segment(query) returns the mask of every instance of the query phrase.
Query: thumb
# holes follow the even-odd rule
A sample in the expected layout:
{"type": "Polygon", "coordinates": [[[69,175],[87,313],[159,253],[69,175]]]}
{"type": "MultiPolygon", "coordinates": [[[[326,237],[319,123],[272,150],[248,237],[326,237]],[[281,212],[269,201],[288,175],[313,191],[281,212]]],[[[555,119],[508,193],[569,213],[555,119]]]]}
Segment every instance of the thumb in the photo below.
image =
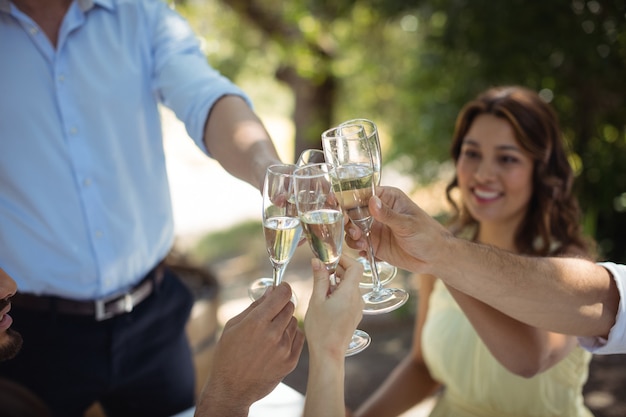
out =
{"type": "Polygon", "coordinates": [[[329,290],[330,281],[328,272],[321,261],[317,258],[312,258],[311,264],[313,271],[313,289],[311,297],[313,299],[319,300],[323,300],[327,297],[329,290]]]}
{"type": "Polygon", "coordinates": [[[384,205],[381,200],[378,196],[374,195],[369,202],[369,208],[370,212],[375,220],[388,226],[392,227],[397,219],[398,215],[390,208],[384,205]]]}

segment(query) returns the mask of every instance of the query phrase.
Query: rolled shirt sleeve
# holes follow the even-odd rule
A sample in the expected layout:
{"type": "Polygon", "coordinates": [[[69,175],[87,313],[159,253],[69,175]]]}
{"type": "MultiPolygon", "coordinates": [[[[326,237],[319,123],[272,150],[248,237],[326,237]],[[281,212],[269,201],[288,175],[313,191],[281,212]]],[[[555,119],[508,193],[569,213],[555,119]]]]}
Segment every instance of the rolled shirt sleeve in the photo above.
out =
{"type": "Polygon", "coordinates": [[[237,86],[227,78],[210,66],[200,47],[199,40],[186,21],[162,2],[158,2],[156,6],[159,10],[153,25],[153,55],[154,63],[153,86],[163,104],[172,109],[180,120],[184,122],[188,134],[203,151],[208,154],[203,140],[205,123],[210,110],[217,100],[226,95],[236,95],[241,97],[252,107],[249,97],[237,86]]]}
{"type": "Polygon", "coordinates": [[[608,262],[598,264],[609,270],[615,282],[619,292],[620,300],[615,324],[611,329],[607,338],[599,337],[580,337],[579,342],[582,347],[595,354],[605,355],[610,354],[622,354],[626,352],[626,266],[608,262]]]}

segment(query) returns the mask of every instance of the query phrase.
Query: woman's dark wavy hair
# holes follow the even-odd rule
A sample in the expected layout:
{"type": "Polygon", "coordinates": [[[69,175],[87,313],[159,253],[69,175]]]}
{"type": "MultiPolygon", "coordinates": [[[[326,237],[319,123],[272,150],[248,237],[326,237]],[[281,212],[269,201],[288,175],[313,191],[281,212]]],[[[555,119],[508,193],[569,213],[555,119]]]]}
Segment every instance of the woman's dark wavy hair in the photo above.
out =
{"type": "MultiPolygon", "coordinates": [[[[515,235],[515,244],[518,251],[523,254],[544,256],[558,254],[575,247],[587,254],[591,252],[592,241],[583,236],[581,228],[581,214],[577,200],[572,193],[574,175],[568,160],[557,116],[551,106],[542,99],[536,92],[520,86],[504,86],[489,89],[464,106],[457,118],[450,153],[456,165],[460,156],[462,143],[469,129],[476,117],[482,114],[489,114],[505,120],[512,126],[517,142],[533,158],[533,191],[527,213],[515,235]]],[[[477,223],[463,204],[460,209],[452,197],[450,192],[459,185],[456,175],[446,188],[447,199],[454,209],[451,225],[452,232],[457,233],[477,223]]]]}

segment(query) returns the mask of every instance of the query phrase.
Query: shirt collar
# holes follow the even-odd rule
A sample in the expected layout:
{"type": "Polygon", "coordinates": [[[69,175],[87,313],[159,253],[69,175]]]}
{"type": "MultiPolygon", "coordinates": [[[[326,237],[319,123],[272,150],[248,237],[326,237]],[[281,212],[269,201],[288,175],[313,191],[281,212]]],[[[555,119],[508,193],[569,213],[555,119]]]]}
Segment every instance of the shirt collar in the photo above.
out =
{"type": "Polygon", "coordinates": [[[77,0],[80,7],[80,8],[86,11],[90,9],[95,6],[99,6],[111,10],[115,8],[114,4],[114,0],[77,0]]]}
{"type": "Polygon", "coordinates": [[[76,0],[81,9],[85,12],[91,9],[97,5],[110,10],[114,8],[114,0],[76,0]]]}

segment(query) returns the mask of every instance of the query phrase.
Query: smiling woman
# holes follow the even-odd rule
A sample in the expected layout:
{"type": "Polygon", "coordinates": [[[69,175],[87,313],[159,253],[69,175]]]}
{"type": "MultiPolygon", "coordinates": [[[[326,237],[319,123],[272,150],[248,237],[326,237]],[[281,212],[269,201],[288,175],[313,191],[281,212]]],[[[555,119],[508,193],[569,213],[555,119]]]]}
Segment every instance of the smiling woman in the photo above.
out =
{"type": "Polygon", "coordinates": [[[456,175],[446,188],[446,195],[454,210],[451,230],[458,232],[470,226],[479,224],[484,229],[481,217],[490,208],[494,211],[504,210],[497,215],[504,218],[507,209],[522,208],[517,222],[509,225],[515,236],[506,249],[537,255],[548,255],[557,243],[561,244],[561,252],[574,245],[585,251],[590,248],[592,242],[583,237],[580,227],[580,209],[572,190],[574,175],[568,160],[565,144],[562,138],[558,118],[552,107],[535,92],[522,87],[501,87],[491,89],[466,105],[457,118],[451,149],[451,154],[456,166],[456,175]],[[452,198],[451,192],[457,188],[461,191],[460,203],[452,198]]]}
{"type": "MultiPolygon", "coordinates": [[[[591,355],[579,346],[575,337],[549,332],[523,323],[446,284],[433,275],[420,275],[418,310],[412,350],[378,392],[354,414],[358,417],[393,415],[389,410],[401,411],[445,386],[430,416],[437,417],[448,415],[468,417],[506,415],[591,417],[591,413],[583,404],[582,389],[586,381],[591,355]]],[[[459,113],[451,146],[451,154],[455,167],[455,174],[445,192],[454,209],[450,230],[457,236],[516,253],[532,256],[578,256],[588,258],[592,255],[580,228],[578,203],[572,192],[573,172],[568,162],[556,115],[537,93],[522,87],[491,88],[467,104],[459,113]]]]}
{"type": "MultiPolygon", "coordinates": [[[[503,235],[490,226],[506,223],[511,229],[516,229],[525,217],[532,194],[533,160],[531,154],[518,145],[512,125],[504,119],[490,114],[481,114],[475,118],[463,140],[457,163],[457,177],[461,196],[469,215],[481,224],[480,234],[493,234],[491,241],[503,235]]],[[[516,250],[511,240],[498,245],[504,249],[516,250]]]]}

